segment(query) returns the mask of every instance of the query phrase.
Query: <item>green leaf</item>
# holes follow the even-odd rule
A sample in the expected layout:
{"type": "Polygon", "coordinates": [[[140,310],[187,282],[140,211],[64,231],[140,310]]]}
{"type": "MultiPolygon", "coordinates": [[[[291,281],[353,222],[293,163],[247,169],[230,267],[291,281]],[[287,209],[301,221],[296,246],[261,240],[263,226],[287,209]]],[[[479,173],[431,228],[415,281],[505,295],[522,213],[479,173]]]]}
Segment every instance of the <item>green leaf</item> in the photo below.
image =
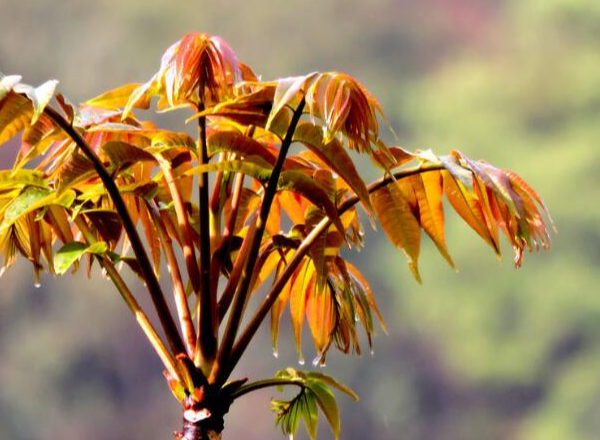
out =
{"type": "Polygon", "coordinates": [[[338,406],[334,395],[328,387],[322,383],[314,381],[316,382],[310,382],[309,389],[314,393],[318,405],[325,415],[333,432],[336,439],[339,438],[339,435],[341,427],[341,421],[338,406]]]}
{"type": "Polygon", "coordinates": [[[74,242],[68,243],[56,252],[54,259],[54,265],[56,273],[60,275],[66,273],[73,264],[81,258],[84,254],[88,253],[101,255],[108,251],[108,245],[104,242],[97,242],[91,245],[89,245],[76,241],[74,242]]]}
{"type": "Polygon", "coordinates": [[[14,223],[17,219],[26,214],[49,205],[59,205],[65,207],[70,207],[76,196],[75,192],[70,190],[60,194],[42,188],[30,186],[25,189],[6,209],[3,221],[0,227],[0,231],[4,231],[8,227],[14,223]]]}
{"type": "MultiPolygon", "coordinates": [[[[347,394],[358,401],[358,396],[349,388],[327,375],[316,372],[303,372],[290,368],[276,372],[275,379],[289,381],[288,385],[301,385],[302,389],[299,394],[289,401],[281,400],[272,400],[272,409],[277,412],[277,422],[282,428],[285,434],[294,437],[301,417],[304,421],[308,434],[312,439],[316,438],[318,418],[318,407],[324,413],[336,438],[339,438],[340,426],[340,415],[335,396],[329,387],[333,387],[347,394]]],[[[283,386],[278,386],[280,392],[283,386]]]]}
{"type": "Polygon", "coordinates": [[[303,394],[304,406],[302,415],[308,433],[311,439],[316,439],[317,435],[318,421],[318,407],[314,393],[310,392],[306,392],[303,394]]]}
{"type": "Polygon", "coordinates": [[[356,401],[359,401],[359,397],[352,389],[345,385],[341,383],[331,376],[316,371],[312,371],[306,374],[310,381],[318,380],[319,381],[333,387],[346,394],[350,397],[356,401]]]}

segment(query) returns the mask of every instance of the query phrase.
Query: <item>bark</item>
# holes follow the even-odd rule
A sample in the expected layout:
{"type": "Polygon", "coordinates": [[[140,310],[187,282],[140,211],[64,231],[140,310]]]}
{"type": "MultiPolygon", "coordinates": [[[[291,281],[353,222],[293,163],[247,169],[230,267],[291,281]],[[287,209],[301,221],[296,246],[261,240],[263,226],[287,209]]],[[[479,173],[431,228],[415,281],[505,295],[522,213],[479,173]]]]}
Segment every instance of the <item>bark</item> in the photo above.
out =
{"type": "Polygon", "coordinates": [[[180,432],[174,432],[175,440],[219,440],[224,427],[224,416],[227,412],[231,403],[229,399],[220,399],[212,393],[209,388],[207,391],[199,400],[195,400],[192,396],[187,396],[183,402],[183,426],[180,432]]]}
{"type": "Polygon", "coordinates": [[[202,423],[205,421],[197,422],[191,422],[184,418],[182,430],[181,432],[175,432],[174,435],[176,440],[215,440],[220,439],[222,430],[223,429],[222,418],[220,423],[214,423],[214,420],[210,423],[202,423]]]}

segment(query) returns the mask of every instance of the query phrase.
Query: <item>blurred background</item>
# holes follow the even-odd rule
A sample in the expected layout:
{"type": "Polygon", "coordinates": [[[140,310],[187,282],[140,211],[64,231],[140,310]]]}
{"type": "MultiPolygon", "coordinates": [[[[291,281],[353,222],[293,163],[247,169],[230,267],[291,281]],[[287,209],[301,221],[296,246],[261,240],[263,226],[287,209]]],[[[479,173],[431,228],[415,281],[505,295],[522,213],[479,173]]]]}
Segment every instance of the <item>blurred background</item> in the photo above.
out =
{"type": "MultiPolygon", "coordinates": [[[[371,281],[389,326],[389,336],[379,332],[373,356],[345,357],[331,351],[326,370],[355,389],[362,398],[357,404],[341,396],[343,440],[596,440],[600,438],[600,153],[600,2],[587,0],[339,0],[235,1],[81,0],[0,0],[0,72],[23,75],[26,83],[38,84],[50,78],[60,79],[60,90],[76,103],[126,82],[145,81],[157,70],[162,51],[186,32],[200,30],[225,37],[245,62],[266,79],[321,70],[341,70],[358,77],[379,99],[403,146],[445,152],[457,147],[469,156],[517,171],[543,196],[559,229],[550,252],[527,256],[522,270],[513,270],[509,246],[500,265],[484,243],[452,215],[448,215],[448,240],[459,274],[448,267],[427,241],[421,261],[422,287],[412,280],[403,257],[375,233],[369,233],[366,249],[352,257],[371,281]]],[[[114,288],[100,277],[42,278],[42,288],[35,289],[29,265],[22,263],[5,273],[0,283],[0,437],[5,440],[60,439],[168,439],[180,425],[180,410],[163,381],[159,364],[114,288]]],[[[229,414],[223,439],[282,439],[268,406],[276,391],[265,391],[239,401],[229,414]]],[[[237,374],[259,379],[298,362],[287,327],[281,339],[279,360],[272,357],[266,327],[237,374]]],[[[6,168],[15,149],[9,145],[0,150],[1,168],[6,168]]],[[[324,427],[319,438],[333,437],[324,427]]]]}

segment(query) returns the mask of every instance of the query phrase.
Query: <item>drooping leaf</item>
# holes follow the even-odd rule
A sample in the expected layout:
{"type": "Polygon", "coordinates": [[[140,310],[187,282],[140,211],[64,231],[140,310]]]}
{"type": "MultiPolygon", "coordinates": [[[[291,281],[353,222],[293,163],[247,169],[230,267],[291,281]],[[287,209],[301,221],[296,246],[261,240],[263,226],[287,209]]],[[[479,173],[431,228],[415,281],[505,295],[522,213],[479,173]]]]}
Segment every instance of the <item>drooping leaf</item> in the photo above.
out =
{"type": "Polygon", "coordinates": [[[329,388],[320,382],[315,381],[310,384],[310,389],[315,395],[318,405],[325,415],[333,432],[335,438],[338,439],[341,427],[341,422],[339,410],[335,397],[329,388]]]}
{"type": "MultiPolygon", "coordinates": [[[[308,296],[306,302],[306,317],[313,339],[317,353],[321,356],[324,355],[330,343],[332,334],[336,324],[336,319],[332,295],[329,289],[324,288],[320,289],[316,287],[311,295],[308,296]]],[[[323,358],[317,357],[317,360],[321,360],[323,358]]]]}
{"type": "Polygon", "coordinates": [[[353,265],[350,262],[346,261],[345,264],[354,280],[359,284],[366,294],[368,302],[370,307],[375,313],[378,319],[380,325],[385,333],[387,334],[388,332],[386,324],[382,314],[379,309],[375,301],[375,297],[369,284],[360,271],[353,265]]]}
{"type": "Polygon", "coordinates": [[[0,102],[0,146],[17,134],[30,124],[33,113],[33,108],[31,103],[27,98],[15,93],[8,93],[0,102]]]}
{"type": "Polygon", "coordinates": [[[315,285],[314,266],[307,260],[297,271],[298,275],[296,277],[290,293],[290,309],[292,325],[295,337],[296,348],[301,362],[304,361],[301,342],[302,329],[305,316],[306,304],[306,300],[309,295],[312,295],[315,285]]]}
{"type": "Polygon", "coordinates": [[[409,267],[417,281],[421,282],[420,275],[418,269],[418,260],[420,249],[420,227],[419,223],[412,212],[406,197],[395,182],[391,184],[376,191],[372,195],[372,202],[379,221],[391,242],[405,252],[409,260],[409,267]]]}
{"type": "Polygon", "coordinates": [[[230,131],[220,131],[208,137],[208,151],[211,156],[217,153],[224,152],[231,152],[244,157],[256,156],[273,166],[276,160],[275,156],[263,145],[259,142],[238,132],[230,131]]]}
{"type": "Polygon", "coordinates": [[[419,220],[422,227],[432,240],[449,265],[454,268],[454,263],[448,252],[445,238],[444,227],[444,214],[442,202],[443,188],[443,182],[441,173],[437,172],[428,172],[412,176],[409,181],[411,185],[417,200],[419,213],[419,220]]]}
{"type": "Polygon", "coordinates": [[[455,175],[445,171],[442,173],[444,184],[444,191],[447,198],[454,209],[472,229],[476,231],[494,250],[499,255],[499,250],[488,229],[484,215],[480,203],[475,196],[474,193],[464,186],[463,181],[455,179],[455,175]]]}
{"type": "MultiPolygon", "coordinates": [[[[271,308],[271,336],[273,352],[276,357],[278,354],[278,342],[279,328],[282,314],[288,302],[293,284],[293,278],[284,287],[278,296],[275,302],[271,308]]],[[[285,264],[282,260],[277,269],[276,276],[277,278],[285,266],[285,264]]]]}

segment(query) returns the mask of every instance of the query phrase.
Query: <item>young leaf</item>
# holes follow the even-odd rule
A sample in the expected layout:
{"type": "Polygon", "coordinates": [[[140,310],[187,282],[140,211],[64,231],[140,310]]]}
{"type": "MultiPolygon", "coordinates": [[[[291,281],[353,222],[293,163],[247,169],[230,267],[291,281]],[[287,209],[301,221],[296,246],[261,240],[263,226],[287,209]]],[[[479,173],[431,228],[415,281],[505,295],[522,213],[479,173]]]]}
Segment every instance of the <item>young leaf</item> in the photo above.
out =
{"type": "Polygon", "coordinates": [[[314,393],[318,405],[325,415],[336,439],[338,439],[341,427],[341,423],[339,409],[334,395],[329,388],[322,383],[317,381],[311,381],[309,388],[314,393]]]}
{"type": "MultiPolygon", "coordinates": [[[[137,83],[132,84],[127,84],[112,90],[106,92],[85,102],[84,105],[88,106],[104,108],[110,110],[118,110],[125,107],[130,99],[134,91],[140,88],[141,84],[137,83]]],[[[150,101],[150,96],[144,95],[143,97],[135,102],[135,107],[145,109],[149,108],[151,100],[150,101]]]]}
{"type": "Polygon", "coordinates": [[[33,114],[30,123],[31,125],[35,124],[54,95],[54,92],[58,83],[58,80],[50,80],[36,88],[23,84],[18,84],[14,86],[13,91],[17,93],[24,93],[29,99],[33,106],[33,114]]]}
{"type": "Polygon", "coordinates": [[[284,107],[295,99],[300,91],[308,85],[312,79],[318,75],[317,71],[304,76],[294,77],[290,77],[277,80],[277,84],[274,95],[272,108],[266,124],[266,129],[269,130],[274,119],[284,107]]]}
{"type": "Polygon", "coordinates": [[[337,139],[332,139],[327,142],[324,141],[322,131],[319,127],[309,123],[305,122],[298,125],[294,135],[293,140],[304,144],[331,168],[335,172],[346,181],[359,197],[367,210],[372,210],[370,199],[366,186],[364,182],[358,173],[351,158],[343,148],[337,139]]]}

